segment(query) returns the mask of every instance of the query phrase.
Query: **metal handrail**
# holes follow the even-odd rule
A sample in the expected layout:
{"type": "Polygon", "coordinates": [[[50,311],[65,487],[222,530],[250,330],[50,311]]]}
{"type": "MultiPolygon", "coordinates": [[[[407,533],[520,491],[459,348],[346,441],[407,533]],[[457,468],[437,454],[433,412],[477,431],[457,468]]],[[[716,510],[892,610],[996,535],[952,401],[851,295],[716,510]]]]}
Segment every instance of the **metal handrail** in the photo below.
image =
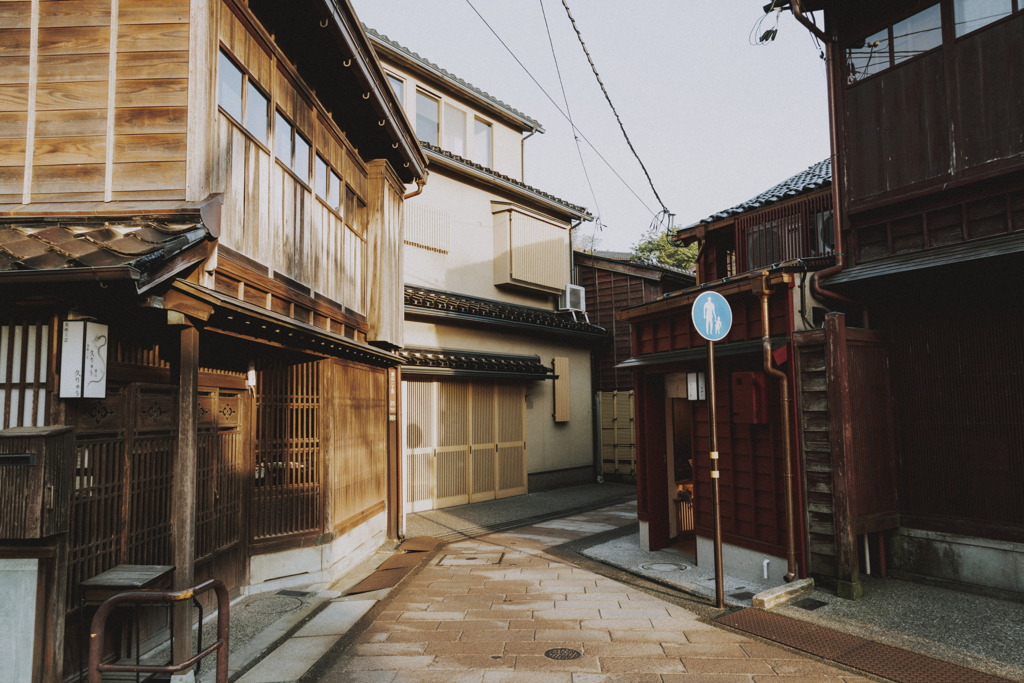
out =
{"type": "Polygon", "coordinates": [[[160,590],[145,590],[129,591],[112,596],[101,604],[93,618],[90,630],[88,674],[88,683],[101,683],[103,672],[156,673],[177,673],[190,667],[218,649],[216,673],[216,683],[228,683],[229,603],[228,592],[223,582],[218,579],[210,579],[194,587],[178,591],[160,590]],[[185,662],[163,666],[103,664],[101,662],[105,637],[106,621],[113,609],[123,603],[171,603],[190,599],[211,589],[216,592],[218,605],[217,639],[212,645],[185,662]]]}

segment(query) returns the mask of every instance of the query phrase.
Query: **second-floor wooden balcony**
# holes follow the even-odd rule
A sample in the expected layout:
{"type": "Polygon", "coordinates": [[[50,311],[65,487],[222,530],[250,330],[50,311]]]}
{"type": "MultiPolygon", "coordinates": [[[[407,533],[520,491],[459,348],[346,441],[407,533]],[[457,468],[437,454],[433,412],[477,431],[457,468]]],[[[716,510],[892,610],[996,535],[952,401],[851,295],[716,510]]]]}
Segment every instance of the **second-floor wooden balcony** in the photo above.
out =
{"type": "Polygon", "coordinates": [[[830,192],[821,192],[798,200],[739,217],[735,221],[735,256],[728,275],[766,268],[776,264],[831,255],[835,253],[831,196],[830,192]]]}

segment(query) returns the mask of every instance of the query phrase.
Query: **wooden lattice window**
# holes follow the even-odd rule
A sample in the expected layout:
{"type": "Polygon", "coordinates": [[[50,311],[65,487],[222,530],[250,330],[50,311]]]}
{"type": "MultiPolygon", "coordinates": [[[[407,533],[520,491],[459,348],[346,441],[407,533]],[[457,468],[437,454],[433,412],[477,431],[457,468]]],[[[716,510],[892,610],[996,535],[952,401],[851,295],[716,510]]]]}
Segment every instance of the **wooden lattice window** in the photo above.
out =
{"type": "Polygon", "coordinates": [[[27,426],[41,426],[46,423],[49,371],[50,343],[50,325],[37,321],[8,321],[0,327],[0,429],[27,426]]]}

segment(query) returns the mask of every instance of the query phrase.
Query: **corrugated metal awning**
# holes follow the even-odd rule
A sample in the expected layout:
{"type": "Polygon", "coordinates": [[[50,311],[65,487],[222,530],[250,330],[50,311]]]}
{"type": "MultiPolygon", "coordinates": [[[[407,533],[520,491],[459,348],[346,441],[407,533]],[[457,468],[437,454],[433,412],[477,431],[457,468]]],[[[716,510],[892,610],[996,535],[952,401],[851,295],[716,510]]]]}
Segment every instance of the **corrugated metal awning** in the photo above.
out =
{"type": "Polygon", "coordinates": [[[972,241],[954,245],[939,247],[855,266],[823,281],[827,285],[839,284],[935,267],[960,264],[966,261],[976,260],[1024,252],[1024,232],[1017,232],[1008,235],[972,241]]]}
{"type": "MultiPolygon", "coordinates": [[[[631,369],[639,367],[667,364],[706,359],[707,351],[705,345],[685,350],[659,353],[633,357],[615,366],[618,369],[631,369]]],[[[715,344],[715,358],[762,352],[762,340],[747,341],[724,344],[715,344]]],[[[786,345],[790,339],[785,336],[770,337],[773,351],[786,345]]]]}

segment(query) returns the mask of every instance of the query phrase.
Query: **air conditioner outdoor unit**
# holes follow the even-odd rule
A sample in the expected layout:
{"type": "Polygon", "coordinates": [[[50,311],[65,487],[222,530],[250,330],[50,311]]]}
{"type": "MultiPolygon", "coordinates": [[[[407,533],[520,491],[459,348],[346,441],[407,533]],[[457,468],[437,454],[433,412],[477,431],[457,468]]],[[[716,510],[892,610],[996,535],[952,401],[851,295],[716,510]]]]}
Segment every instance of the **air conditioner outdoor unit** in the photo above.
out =
{"type": "Polygon", "coordinates": [[[560,310],[586,312],[585,296],[585,292],[584,288],[576,285],[566,284],[564,292],[560,295],[559,304],[560,310]]]}

